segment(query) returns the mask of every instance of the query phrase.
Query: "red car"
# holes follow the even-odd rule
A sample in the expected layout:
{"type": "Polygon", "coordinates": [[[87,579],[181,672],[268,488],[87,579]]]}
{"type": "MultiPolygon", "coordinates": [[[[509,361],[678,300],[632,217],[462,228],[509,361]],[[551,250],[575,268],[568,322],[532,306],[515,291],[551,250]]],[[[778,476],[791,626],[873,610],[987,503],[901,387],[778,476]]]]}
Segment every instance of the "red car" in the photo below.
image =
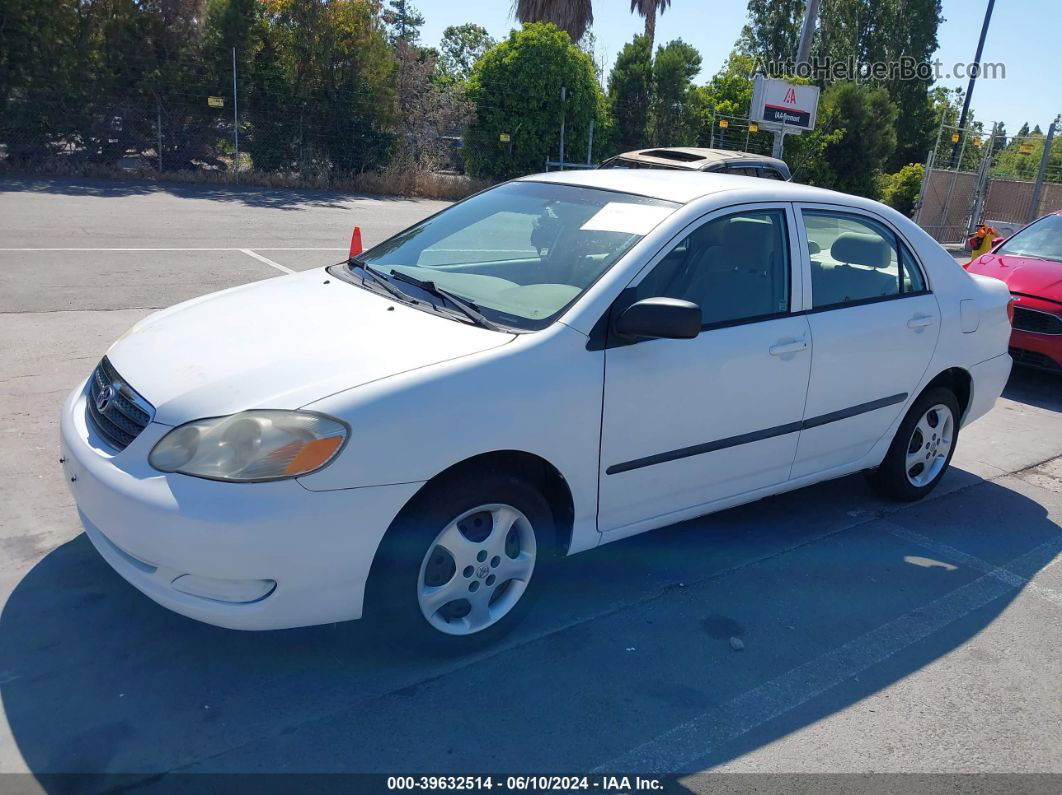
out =
{"type": "Polygon", "coordinates": [[[997,278],[1006,283],[1013,297],[1013,328],[1010,344],[1010,353],[1016,363],[1062,374],[1062,210],[1039,219],[965,266],[970,272],[997,278]]]}

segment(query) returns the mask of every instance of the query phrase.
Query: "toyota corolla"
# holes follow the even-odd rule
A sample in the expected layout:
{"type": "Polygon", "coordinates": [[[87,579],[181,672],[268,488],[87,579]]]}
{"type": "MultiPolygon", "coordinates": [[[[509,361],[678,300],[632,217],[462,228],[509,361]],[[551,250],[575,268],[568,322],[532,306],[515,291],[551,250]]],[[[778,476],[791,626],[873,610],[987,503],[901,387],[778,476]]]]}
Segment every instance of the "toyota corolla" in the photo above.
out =
{"type": "Polygon", "coordinates": [[[1009,293],[1001,281],[969,274],[910,220],[875,202],[810,187],[735,176],[647,170],[604,170],[526,177],[487,190],[413,226],[350,261],[204,296],[148,316],[119,339],[64,404],[61,423],[62,461],[84,528],[104,560],[157,603],[195,619],[235,629],[272,629],[378,616],[411,638],[463,646],[492,638],[514,624],[549,580],[545,575],[558,558],[726,507],[864,470],[881,493],[900,500],[920,499],[941,482],[964,426],[989,411],[1009,377],[1009,293]]]}

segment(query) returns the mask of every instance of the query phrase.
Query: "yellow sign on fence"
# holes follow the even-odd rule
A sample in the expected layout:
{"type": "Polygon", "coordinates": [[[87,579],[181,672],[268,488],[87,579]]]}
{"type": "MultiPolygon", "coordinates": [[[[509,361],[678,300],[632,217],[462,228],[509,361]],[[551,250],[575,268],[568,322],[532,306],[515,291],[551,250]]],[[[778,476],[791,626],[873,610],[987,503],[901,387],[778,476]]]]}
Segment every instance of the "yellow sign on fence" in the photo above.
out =
{"type": "Polygon", "coordinates": [[[1018,150],[1020,154],[1030,154],[1033,152],[1034,148],[1032,144],[1029,144],[1020,144],[1018,150]]]}
{"type": "Polygon", "coordinates": [[[729,121],[724,119],[719,121],[719,127],[725,129],[729,127],[729,121]]]}
{"type": "Polygon", "coordinates": [[[754,133],[758,132],[759,128],[758,129],[758,124],[754,123],[750,123],[748,126],[748,133],[754,133]]]}
{"type": "Polygon", "coordinates": [[[224,97],[210,96],[206,99],[208,99],[208,106],[210,107],[219,108],[224,107],[224,97]]]}
{"type": "Polygon", "coordinates": [[[507,133],[500,133],[499,138],[500,142],[506,143],[510,141],[510,135],[507,133]]]}

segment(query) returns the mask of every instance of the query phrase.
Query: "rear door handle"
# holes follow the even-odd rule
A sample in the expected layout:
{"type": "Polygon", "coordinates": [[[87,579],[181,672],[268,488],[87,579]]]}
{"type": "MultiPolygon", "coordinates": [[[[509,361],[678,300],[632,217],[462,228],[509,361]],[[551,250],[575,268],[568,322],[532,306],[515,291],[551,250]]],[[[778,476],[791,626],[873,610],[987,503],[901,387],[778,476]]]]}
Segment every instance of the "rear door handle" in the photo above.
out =
{"type": "Polygon", "coordinates": [[[916,315],[907,322],[907,326],[912,329],[917,329],[927,327],[931,325],[935,322],[935,317],[930,315],[916,315]]]}
{"type": "Polygon", "coordinates": [[[807,349],[808,344],[806,339],[801,339],[785,342],[781,342],[770,347],[768,352],[773,356],[779,356],[787,354],[796,353],[807,349]]]}

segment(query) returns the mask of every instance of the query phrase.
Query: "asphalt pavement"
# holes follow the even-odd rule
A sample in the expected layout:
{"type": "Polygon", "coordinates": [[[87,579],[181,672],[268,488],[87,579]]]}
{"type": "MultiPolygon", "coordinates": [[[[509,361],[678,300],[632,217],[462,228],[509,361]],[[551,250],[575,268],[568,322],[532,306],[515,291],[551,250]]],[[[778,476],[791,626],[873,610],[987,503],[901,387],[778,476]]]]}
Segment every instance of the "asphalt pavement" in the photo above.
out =
{"type": "Polygon", "coordinates": [[[569,558],[529,618],[498,646],[463,658],[428,658],[389,644],[359,622],[267,633],[240,633],[199,624],[157,607],[110,570],[84,537],[56,460],[59,405],[117,336],[150,311],[202,293],[342,260],[355,224],[369,246],[446,205],[440,202],[231,187],[26,178],[0,180],[0,772],[108,772],[151,776],[163,772],[680,772],[694,791],[711,787],[706,771],[774,773],[1062,773],[1062,527],[1062,378],[1018,370],[993,412],[961,433],[952,470],[929,500],[908,507],[880,502],[859,476],[818,485],[616,543],[569,558]]]}

